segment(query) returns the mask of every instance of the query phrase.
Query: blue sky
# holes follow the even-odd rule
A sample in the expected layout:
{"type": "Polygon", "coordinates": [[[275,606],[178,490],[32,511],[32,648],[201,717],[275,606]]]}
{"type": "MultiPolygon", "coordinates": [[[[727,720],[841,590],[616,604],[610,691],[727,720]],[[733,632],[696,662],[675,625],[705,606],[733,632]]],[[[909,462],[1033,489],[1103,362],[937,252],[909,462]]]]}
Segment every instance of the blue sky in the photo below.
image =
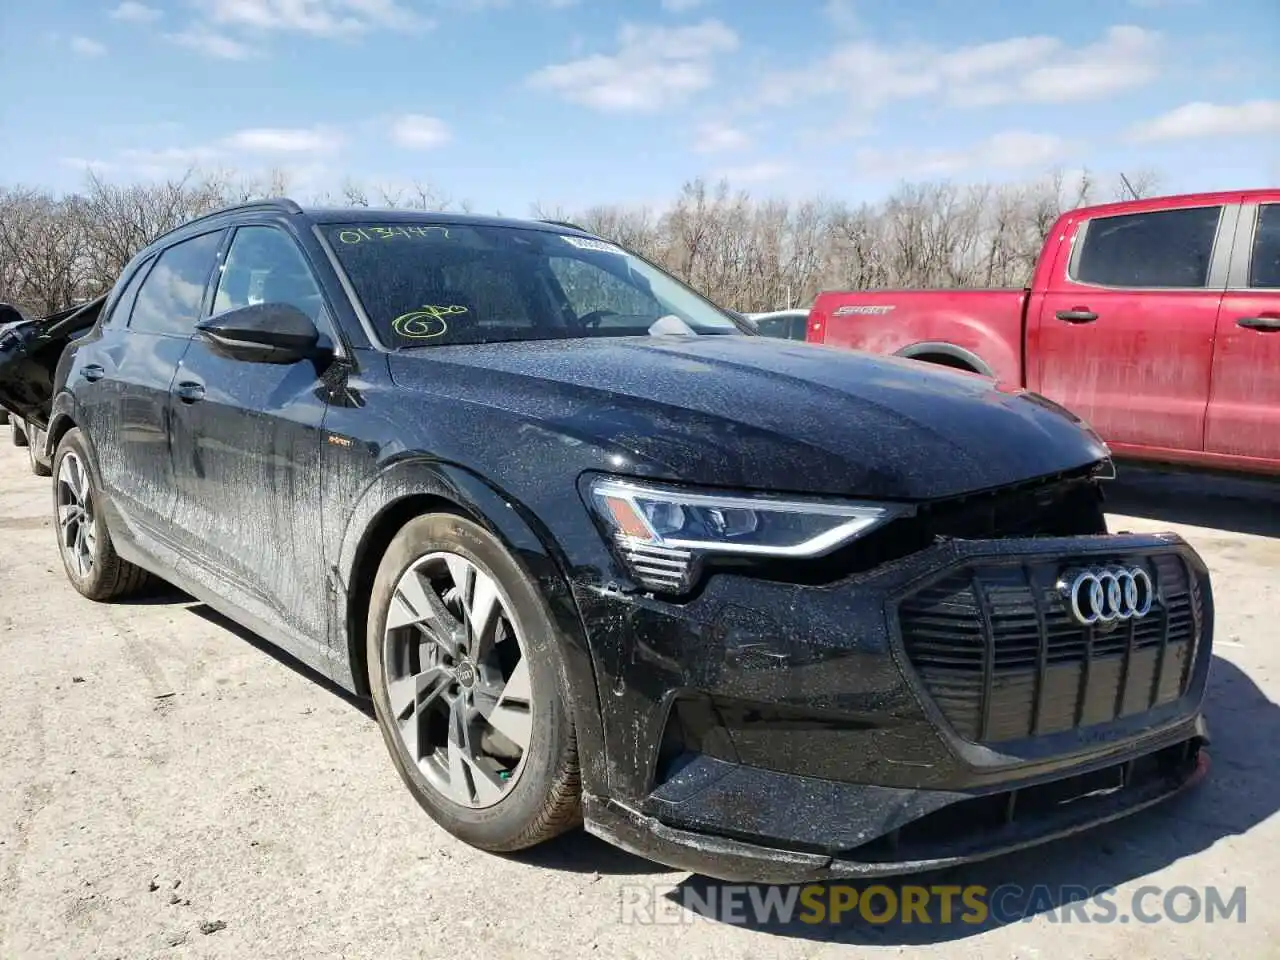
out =
{"type": "Polygon", "coordinates": [[[289,172],[295,195],[336,188],[346,177],[394,188],[416,180],[480,210],[526,214],[533,202],[575,208],[606,202],[662,204],[691,176],[724,177],[756,194],[874,200],[903,179],[1022,181],[1050,170],[1157,170],[1167,191],[1280,185],[1280,11],[1275,0],[1055,0],[357,0],[2,0],[0,14],[3,151],[0,180],[70,190],[82,184],[88,164],[110,179],[146,179],[178,173],[193,164],[256,173],[276,167],[289,172]]]}

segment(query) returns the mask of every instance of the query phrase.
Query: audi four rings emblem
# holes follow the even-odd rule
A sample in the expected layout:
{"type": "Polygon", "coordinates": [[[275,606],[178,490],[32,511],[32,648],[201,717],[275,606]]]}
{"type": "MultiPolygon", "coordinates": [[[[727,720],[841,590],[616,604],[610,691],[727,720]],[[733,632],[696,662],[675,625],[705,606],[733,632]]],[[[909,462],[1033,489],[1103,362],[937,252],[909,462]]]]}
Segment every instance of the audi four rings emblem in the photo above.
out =
{"type": "Polygon", "coordinates": [[[1085,626],[1141,618],[1151,610],[1155,596],[1154,585],[1148,573],[1140,567],[1109,566],[1102,568],[1091,568],[1063,578],[1058,586],[1075,620],[1085,626]]]}

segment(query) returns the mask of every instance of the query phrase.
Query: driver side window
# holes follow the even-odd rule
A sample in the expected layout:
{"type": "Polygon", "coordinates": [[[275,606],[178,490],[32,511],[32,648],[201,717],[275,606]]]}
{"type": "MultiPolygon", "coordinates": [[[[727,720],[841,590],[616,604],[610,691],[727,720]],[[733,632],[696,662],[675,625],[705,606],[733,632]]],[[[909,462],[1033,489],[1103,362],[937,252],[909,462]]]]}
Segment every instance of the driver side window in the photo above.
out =
{"type": "Polygon", "coordinates": [[[664,310],[654,298],[594,264],[572,257],[549,257],[549,265],[576,316],[580,318],[597,311],[606,313],[600,325],[609,326],[609,315],[656,317],[664,310]]]}
{"type": "Polygon", "coordinates": [[[286,303],[299,308],[323,330],[324,299],[314,275],[293,240],[278,228],[248,225],[237,230],[221,271],[214,303],[214,314],[262,302],[286,303]]]}

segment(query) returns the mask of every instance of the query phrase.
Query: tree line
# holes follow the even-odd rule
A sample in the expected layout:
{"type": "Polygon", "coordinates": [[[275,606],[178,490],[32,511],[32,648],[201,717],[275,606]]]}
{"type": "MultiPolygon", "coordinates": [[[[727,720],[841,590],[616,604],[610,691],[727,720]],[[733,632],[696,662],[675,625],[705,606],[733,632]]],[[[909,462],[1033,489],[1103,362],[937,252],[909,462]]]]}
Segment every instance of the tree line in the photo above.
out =
{"type": "MultiPolygon", "coordinates": [[[[797,201],[756,196],[726,183],[697,179],[685,183],[666,208],[601,204],[579,211],[534,204],[531,216],[572,222],[658,263],[719,304],[748,312],[808,305],[821,289],[1023,286],[1028,279],[1047,232],[1061,212],[1090,203],[1156,192],[1157,176],[1146,171],[1112,183],[1089,174],[1053,172],[1027,183],[959,184],[945,180],[902,183],[880,202],[855,204],[819,197],[797,201]]],[[[107,290],[132,256],[155,237],[195,216],[238,202],[289,193],[286,177],[275,175],[259,180],[193,172],[159,182],[115,183],[90,173],[82,190],[60,195],[37,187],[0,185],[0,301],[12,303],[30,317],[47,314],[107,290]]],[[[335,192],[297,200],[329,205],[403,208],[427,210],[471,209],[426,185],[381,189],[350,182],[335,192]]]]}

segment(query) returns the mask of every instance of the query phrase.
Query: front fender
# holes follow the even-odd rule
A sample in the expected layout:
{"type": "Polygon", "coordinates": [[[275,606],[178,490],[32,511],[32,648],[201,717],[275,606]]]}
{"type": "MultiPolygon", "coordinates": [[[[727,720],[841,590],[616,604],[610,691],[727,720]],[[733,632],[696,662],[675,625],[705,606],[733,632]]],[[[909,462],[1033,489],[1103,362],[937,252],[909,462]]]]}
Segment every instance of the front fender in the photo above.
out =
{"type": "Polygon", "coordinates": [[[581,616],[567,580],[567,562],[548,532],[524,506],[467,468],[422,457],[408,457],[389,464],[370,481],[359,496],[344,531],[331,578],[336,582],[334,624],[343,624],[351,677],[334,679],[355,690],[358,686],[354,678],[362,676],[364,623],[356,623],[362,605],[355,602],[355,592],[366,588],[364,575],[379,558],[372,555],[373,542],[394,523],[411,500],[429,497],[452,505],[486,528],[504,544],[525,573],[536,582],[548,608],[555,631],[554,642],[576,732],[584,789],[604,783],[604,742],[597,682],[581,616]]]}

